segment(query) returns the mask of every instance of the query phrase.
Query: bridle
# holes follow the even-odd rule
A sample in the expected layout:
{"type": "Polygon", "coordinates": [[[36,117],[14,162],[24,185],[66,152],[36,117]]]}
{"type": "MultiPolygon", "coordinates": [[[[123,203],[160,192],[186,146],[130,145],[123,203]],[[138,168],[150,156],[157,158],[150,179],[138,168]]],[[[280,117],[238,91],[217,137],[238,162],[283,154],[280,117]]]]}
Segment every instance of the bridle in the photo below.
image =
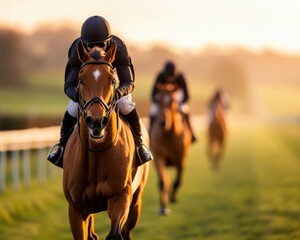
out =
{"type": "MultiPolygon", "coordinates": [[[[80,116],[87,117],[87,111],[89,107],[96,103],[99,103],[106,111],[104,118],[106,120],[104,124],[100,127],[103,129],[107,126],[110,119],[111,114],[116,108],[118,101],[115,97],[116,91],[116,81],[115,77],[112,81],[112,83],[114,87],[114,92],[112,100],[110,103],[107,103],[102,99],[96,96],[92,98],[86,102],[81,96],[80,91],[80,83],[78,86],[78,91],[79,95],[78,106],[79,111],[78,112],[77,122],[78,128],[78,133],[81,143],[88,151],[95,152],[99,152],[104,151],[111,147],[111,146],[105,149],[97,150],[89,149],[84,143],[80,135],[80,122],[79,120],[80,116]]],[[[85,66],[90,65],[99,65],[104,64],[108,65],[112,70],[113,68],[112,64],[106,61],[100,60],[96,60],[98,61],[90,61],[86,62],[81,65],[80,70],[84,68],[85,66]]],[[[119,119],[117,116],[117,132],[119,132],[119,119]]],[[[113,140],[114,144],[117,140],[118,136],[116,136],[114,142],[113,140]]],[[[118,116],[118,108],[116,111],[118,116]]],[[[112,146],[114,145],[113,143],[112,146]]]]}

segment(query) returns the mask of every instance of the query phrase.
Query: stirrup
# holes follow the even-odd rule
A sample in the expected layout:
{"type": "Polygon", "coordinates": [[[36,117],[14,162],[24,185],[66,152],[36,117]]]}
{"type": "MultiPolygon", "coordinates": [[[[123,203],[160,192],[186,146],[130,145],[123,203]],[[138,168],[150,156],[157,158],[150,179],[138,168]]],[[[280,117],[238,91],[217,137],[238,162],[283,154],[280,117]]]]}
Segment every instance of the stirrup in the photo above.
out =
{"type": "Polygon", "coordinates": [[[145,144],[140,144],[142,145],[136,146],[136,151],[138,159],[137,164],[139,166],[153,159],[153,157],[150,151],[145,144]],[[149,156],[148,159],[144,160],[143,161],[143,157],[139,154],[139,149],[142,148],[143,147],[146,149],[146,153],[150,155],[149,156]]]}
{"type": "Polygon", "coordinates": [[[63,166],[62,158],[64,150],[64,147],[59,144],[61,143],[56,143],[58,144],[53,145],[49,151],[48,155],[47,156],[47,160],[48,160],[55,165],[62,168],[63,166]],[[54,152],[52,151],[56,148],[58,149],[56,150],[57,152],[59,148],[60,150],[60,155],[55,159],[54,160],[50,158],[50,155],[54,152]]]}

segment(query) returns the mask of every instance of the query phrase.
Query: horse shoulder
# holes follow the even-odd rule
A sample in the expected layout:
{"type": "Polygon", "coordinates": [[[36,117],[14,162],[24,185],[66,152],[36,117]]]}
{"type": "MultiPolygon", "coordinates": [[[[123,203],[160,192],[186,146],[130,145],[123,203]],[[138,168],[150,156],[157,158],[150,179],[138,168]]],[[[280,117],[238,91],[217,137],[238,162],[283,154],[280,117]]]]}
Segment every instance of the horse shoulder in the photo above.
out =
{"type": "Polygon", "coordinates": [[[128,124],[122,120],[119,124],[120,124],[120,128],[118,138],[118,143],[123,146],[125,147],[126,152],[130,151],[131,149],[131,152],[134,152],[134,140],[133,135],[130,128],[128,124]]]}
{"type": "Polygon", "coordinates": [[[77,136],[77,127],[75,127],[69,138],[65,148],[63,159],[64,176],[65,175],[67,175],[67,179],[72,179],[72,175],[73,177],[75,175],[70,173],[76,171],[76,167],[78,167],[77,160],[80,155],[81,145],[80,141],[77,136]]]}

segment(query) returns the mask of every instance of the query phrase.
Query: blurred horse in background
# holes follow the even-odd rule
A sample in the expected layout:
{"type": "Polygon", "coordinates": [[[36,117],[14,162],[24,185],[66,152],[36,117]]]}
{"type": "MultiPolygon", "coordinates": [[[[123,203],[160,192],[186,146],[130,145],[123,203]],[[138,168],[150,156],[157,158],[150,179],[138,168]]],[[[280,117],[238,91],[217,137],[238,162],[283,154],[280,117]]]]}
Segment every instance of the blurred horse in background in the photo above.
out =
{"type": "Polygon", "coordinates": [[[222,90],[217,90],[214,95],[209,104],[209,111],[208,134],[208,140],[207,153],[213,170],[218,170],[223,156],[225,145],[227,133],[227,125],[225,117],[226,111],[228,107],[228,101],[224,94],[222,90]]]}
{"type": "MultiPolygon", "coordinates": [[[[80,240],[93,239],[99,239],[94,231],[94,214],[106,210],[111,221],[111,227],[106,239],[118,239],[127,240],[131,239],[130,232],[136,225],[140,215],[142,203],[142,195],[148,176],[149,163],[137,167],[135,145],[134,139],[128,124],[122,120],[119,116],[114,96],[116,87],[115,73],[112,65],[116,52],[116,46],[113,42],[110,50],[104,55],[97,46],[87,53],[81,43],[77,46],[78,55],[82,63],[79,75],[80,82],[78,87],[79,95],[79,113],[78,122],[66,146],[64,157],[63,186],[65,196],[69,204],[69,222],[74,239],[80,240]]],[[[145,126],[143,126],[143,131],[146,142],[150,143],[145,126]]]]}
{"type": "Polygon", "coordinates": [[[192,136],[186,121],[180,109],[178,95],[178,85],[174,84],[159,84],[157,86],[159,90],[156,98],[158,103],[159,109],[150,132],[150,147],[154,157],[154,161],[159,183],[160,205],[159,213],[162,215],[167,215],[171,212],[168,206],[169,201],[174,202],[176,201],[176,194],[182,180],[182,176],[186,161],[186,156],[192,140],[192,136]],[[176,169],[176,174],[171,190],[170,187],[170,179],[167,170],[168,167],[172,167],[176,169]]]}

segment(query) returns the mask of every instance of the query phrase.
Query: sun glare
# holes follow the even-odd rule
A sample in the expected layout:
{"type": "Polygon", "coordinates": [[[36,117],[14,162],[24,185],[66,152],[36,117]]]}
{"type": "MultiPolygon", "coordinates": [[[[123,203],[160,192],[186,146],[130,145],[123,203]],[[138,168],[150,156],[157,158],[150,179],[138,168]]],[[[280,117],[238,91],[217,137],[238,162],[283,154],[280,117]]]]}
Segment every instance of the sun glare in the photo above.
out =
{"type": "Polygon", "coordinates": [[[95,0],[91,0],[89,4],[83,4],[79,1],[68,0],[64,1],[39,1],[29,0],[25,2],[18,0],[5,1],[1,0],[0,17],[0,26],[17,30],[27,33],[31,33],[37,28],[47,25],[54,29],[63,26],[75,28],[79,30],[82,23],[87,17],[97,14],[103,16],[109,20],[113,33],[119,34],[124,38],[142,45],[148,45],[152,43],[161,43],[173,46],[177,48],[194,50],[210,44],[225,46],[232,46],[239,45],[257,50],[267,48],[293,53],[300,53],[300,34],[298,34],[300,16],[296,10],[300,8],[300,2],[293,0],[282,1],[256,0],[248,2],[235,0],[231,0],[230,3],[200,0],[196,2],[191,0],[181,1],[175,1],[168,0],[161,2],[154,0],[150,2],[133,0],[126,2],[114,0],[98,9],[94,7],[99,3],[95,0]]]}

